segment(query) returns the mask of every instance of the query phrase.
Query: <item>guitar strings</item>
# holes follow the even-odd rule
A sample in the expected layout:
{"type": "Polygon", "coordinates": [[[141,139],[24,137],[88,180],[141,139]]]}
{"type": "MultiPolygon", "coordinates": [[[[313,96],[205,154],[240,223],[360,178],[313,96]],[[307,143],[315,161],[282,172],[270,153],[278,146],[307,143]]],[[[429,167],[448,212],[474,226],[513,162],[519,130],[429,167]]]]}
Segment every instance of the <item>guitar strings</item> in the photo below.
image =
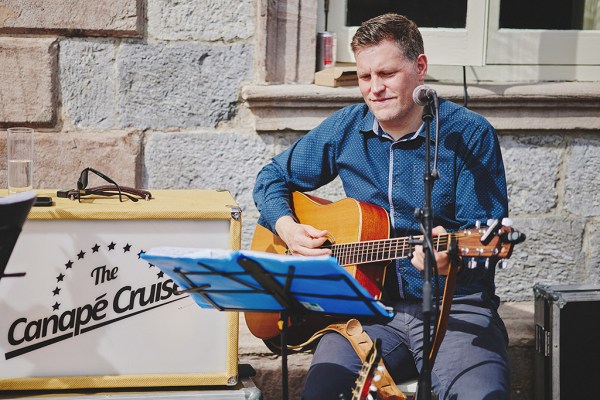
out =
{"type": "MultiPolygon", "coordinates": [[[[411,243],[411,240],[422,240],[423,236],[412,236],[414,237],[392,238],[359,242],[334,244],[322,247],[331,249],[333,255],[338,261],[342,265],[358,264],[396,259],[409,257],[411,255],[415,245],[411,243]]],[[[448,233],[434,236],[433,241],[436,252],[441,249],[446,250],[451,240],[457,238],[471,236],[469,233],[448,233]]]]}

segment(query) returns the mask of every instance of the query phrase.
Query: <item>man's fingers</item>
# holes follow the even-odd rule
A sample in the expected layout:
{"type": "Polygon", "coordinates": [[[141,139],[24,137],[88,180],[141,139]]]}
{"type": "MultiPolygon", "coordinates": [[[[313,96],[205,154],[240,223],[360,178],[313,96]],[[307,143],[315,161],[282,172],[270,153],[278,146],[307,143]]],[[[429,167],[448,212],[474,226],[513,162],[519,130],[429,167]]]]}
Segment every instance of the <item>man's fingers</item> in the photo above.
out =
{"type": "Polygon", "coordinates": [[[321,231],[309,226],[303,226],[303,229],[300,234],[295,236],[290,242],[288,247],[292,254],[303,255],[307,256],[326,255],[331,254],[331,249],[327,247],[321,247],[327,240],[327,231],[321,231]]]}
{"type": "Polygon", "coordinates": [[[310,237],[315,238],[319,238],[324,237],[328,234],[327,230],[319,230],[309,225],[303,225],[305,231],[310,237]]]}

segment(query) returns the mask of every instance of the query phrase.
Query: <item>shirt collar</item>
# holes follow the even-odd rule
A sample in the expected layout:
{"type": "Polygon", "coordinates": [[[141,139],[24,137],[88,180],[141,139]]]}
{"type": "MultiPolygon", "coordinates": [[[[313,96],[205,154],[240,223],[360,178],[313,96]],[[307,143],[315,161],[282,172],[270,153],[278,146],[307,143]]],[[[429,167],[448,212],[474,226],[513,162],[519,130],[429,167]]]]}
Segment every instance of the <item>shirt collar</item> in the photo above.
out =
{"type": "MultiPolygon", "coordinates": [[[[369,110],[361,122],[359,128],[360,131],[364,133],[372,133],[380,137],[389,139],[393,141],[395,140],[382,129],[378,122],[375,118],[371,111],[369,110]]],[[[416,139],[419,135],[425,139],[426,131],[424,123],[422,123],[417,131],[411,135],[408,135],[400,139],[399,141],[407,141],[416,139]]],[[[434,118],[430,125],[430,140],[435,143],[435,126],[436,120],[434,118]]]]}

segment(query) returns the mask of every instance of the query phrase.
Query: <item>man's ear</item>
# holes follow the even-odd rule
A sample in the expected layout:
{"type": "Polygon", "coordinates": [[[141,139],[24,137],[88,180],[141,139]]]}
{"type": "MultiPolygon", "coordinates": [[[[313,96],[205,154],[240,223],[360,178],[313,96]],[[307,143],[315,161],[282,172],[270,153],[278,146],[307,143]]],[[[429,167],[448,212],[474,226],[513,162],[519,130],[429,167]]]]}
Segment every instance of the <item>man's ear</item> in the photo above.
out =
{"type": "Polygon", "coordinates": [[[416,64],[417,72],[421,80],[425,80],[427,73],[428,66],[428,62],[427,58],[425,54],[421,54],[417,57],[416,64]]]}

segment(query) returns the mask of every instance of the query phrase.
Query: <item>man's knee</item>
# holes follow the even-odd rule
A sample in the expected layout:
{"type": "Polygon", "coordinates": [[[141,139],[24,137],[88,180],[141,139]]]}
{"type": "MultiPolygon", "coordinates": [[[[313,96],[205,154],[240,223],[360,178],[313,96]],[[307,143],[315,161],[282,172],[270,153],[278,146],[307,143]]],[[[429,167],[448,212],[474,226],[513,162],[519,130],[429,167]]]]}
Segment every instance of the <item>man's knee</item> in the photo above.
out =
{"type": "Polygon", "coordinates": [[[330,400],[351,399],[352,395],[352,390],[356,380],[357,374],[337,364],[324,363],[320,363],[311,366],[308,371],[304,388],[302,395],[302,399],[307,400],[330,400]]]}
{"type": "Polygon", "coordinates": [[[440,385],[437,387],[440,399],[457,400],[455,399],[466,400],[507,400],[510,396],[510,376],[508,367],[498,363],[489,362],[480,364],[476,367],[456,375],[448,385],[440,385]]]}

